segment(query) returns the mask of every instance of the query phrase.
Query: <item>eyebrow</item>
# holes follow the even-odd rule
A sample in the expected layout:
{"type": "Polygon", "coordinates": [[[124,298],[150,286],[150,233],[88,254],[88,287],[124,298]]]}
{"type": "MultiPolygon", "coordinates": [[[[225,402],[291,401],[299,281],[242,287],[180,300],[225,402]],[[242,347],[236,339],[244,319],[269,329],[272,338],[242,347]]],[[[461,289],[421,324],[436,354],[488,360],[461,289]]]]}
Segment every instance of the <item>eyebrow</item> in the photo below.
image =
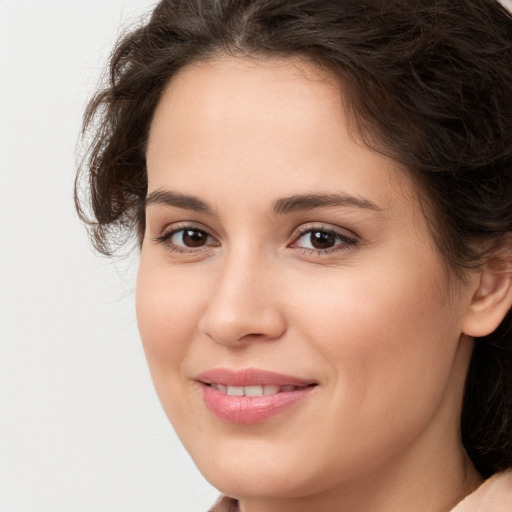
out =
{"type": "MultiPolygon", "coordinates": [[[[382,211],[382,209],[374,203],[365,198],[339,193],[333,194],[309,194],[295,195],[278,199],[272,203],[272,209],[275,215],[282,215],[299,211],[304,211],[311,210],[322,207],[354,207],[378,211],[382,211]]],[[[176,207],[200,212],[210,214],[213,212],[212,208],[204,201],[195,196],[164,190],[157,190],[152,192],[146,197],[145,206],[156,205],[160,205],[176,207]]]]}
{"type": "Polygon", "coordinates": [[[276,200],[273,204],[273,210],[276,215],[286,214],[298,211],[305,211],[323,207],[354,207],[379,211],[383,210],[375,204],[365,198],[339,193],[333,194],[314,194],[296,195],[276,200]]]}
{"type": "Polygon", "coordinates": [[[208,204],[200,199],[194,196],[163,190],[157,190],[150,193],[145,200],[145,206],[156,205],[161,205],[170,206],[206,213],[212,213],[212,211],[208,204]]]}

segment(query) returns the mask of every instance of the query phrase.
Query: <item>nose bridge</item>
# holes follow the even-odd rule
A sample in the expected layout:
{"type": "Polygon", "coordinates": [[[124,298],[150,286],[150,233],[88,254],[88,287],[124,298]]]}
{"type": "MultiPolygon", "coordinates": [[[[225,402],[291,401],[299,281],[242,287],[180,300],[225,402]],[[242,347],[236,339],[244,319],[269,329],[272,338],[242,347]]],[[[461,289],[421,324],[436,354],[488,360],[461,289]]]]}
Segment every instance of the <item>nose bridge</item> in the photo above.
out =
{"type": "Polygon", "coordinates": [[[256,339],[274,339],[279,337],[285,329],[285,322],[283,318],[274,284],[273,273],[275,267],[264,254],[263,250],[253,250],[248,246],[232,249],[224,258],[217,282],[206,310],[200,322],[199,328],[210,337],[223,344],[238,344],[243,340],[256,339]]]}

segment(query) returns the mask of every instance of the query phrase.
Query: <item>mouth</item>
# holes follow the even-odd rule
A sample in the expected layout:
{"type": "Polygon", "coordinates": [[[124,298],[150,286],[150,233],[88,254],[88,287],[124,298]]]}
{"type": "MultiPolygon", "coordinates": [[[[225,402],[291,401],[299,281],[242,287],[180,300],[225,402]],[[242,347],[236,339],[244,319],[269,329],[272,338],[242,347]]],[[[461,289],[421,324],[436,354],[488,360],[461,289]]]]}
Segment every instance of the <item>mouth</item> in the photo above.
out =
{"type": "Polygon", "coordinates": [[[246,425],[260,423],[285,411],[305,399],[318,384],[310,380],[263,370],[251,369],[242,370],[214,369],[199,375],[196,380],[200,386],[205,404],[214,415],[226,422],[246,425]]]}
{"type": "Polygon", "coordinates": [[[237,386],[231,386],[215,383],[208,384],[205,384],[220,392],[232,396],[246,396],[251,397],[270,396],[278,394],[278,393],[294,391],[300,388],[301,386],[286,385],[282,386],[274,385],[259,385],[237,386]]]}

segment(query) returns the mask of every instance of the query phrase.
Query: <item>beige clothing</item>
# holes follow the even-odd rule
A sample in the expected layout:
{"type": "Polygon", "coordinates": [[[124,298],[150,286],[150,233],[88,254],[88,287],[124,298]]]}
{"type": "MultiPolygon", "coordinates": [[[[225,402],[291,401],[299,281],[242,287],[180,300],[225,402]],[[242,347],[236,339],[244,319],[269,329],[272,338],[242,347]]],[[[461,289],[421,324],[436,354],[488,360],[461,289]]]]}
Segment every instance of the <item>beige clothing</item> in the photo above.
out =
{"type": "MultiPolygon", "coordinates": [[[[512,512],[512,471],[507,471],[493,476],[487,480],[477,489],[460,502],[451,512],[512,512]]],[[[240,512],[237,501],[224,496],[219,499],[219,500],[209,512],[240,512]]]]}
{"type": "Polygon", "coordinates": [[[451,512],[512,512],[512,471],[507,471],[493,476],[487,480],[477,489],[458,504],[451,512]]]}
{"type": "Polygon", "coordinates": [[[235,500],[226,496],[221,496],[216,503],[208,512],[239,512],[238,502],[235,500]]]}

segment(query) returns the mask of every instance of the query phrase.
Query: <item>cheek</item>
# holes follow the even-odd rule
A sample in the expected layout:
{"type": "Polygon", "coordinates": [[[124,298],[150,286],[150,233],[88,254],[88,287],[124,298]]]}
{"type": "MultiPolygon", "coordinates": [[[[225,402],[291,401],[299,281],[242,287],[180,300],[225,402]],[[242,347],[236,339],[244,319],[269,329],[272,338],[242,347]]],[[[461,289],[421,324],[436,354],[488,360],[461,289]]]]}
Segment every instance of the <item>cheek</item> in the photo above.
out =
{"type": "Polygon", "coordinates": [[[190,344],[194,337],[200,316],[205,304],[204,295],[200,292],[205,289],[194,281],[194,276],[172,272],[161,262],[154,261],[142,254],[138,272],[136,296],[136,311],[139,330],[145,352],[156,389],[162,400],[161,390],[167,389],[172,390],[179,382],[182,363],[190,349],[190,344]]]}
{"type": "Polygon", "coordinates": [[[308,294],[296,293],[288,298],[294,307],[295,322],[290,322],[298,328],[297,338],[309,340],[323,360],[330,394],[329,406],[321,411],[327,421],[315,423],[316,438],[330,440],[350,440],[350,443],[327,442],[314,447],[321,451],[323,460],[348,461],[351,471],[364,470],[368,461],[376,462],[397,453],[410,445],[431,422],[444,398],[451,374],[459,337],[457,317],[449,311],[442,297],[445,286],[442,275],[432,271],[430,275],[407,271],[407,266],[400,265],[397,273],[388,265],[357,275],[348,271],[337,277],[313,282],[302,281],[308,294]]]}
{"type": "Polygon", "coordinates": [[[326,279],[324,283],[305,283],[308,290],[307,297],[297,294],[295,309],[302,318],[303,337],[313,340],[335,372],[340,403],[356,396],[357,409],[372,422],[378,417],[384,418],[390,411],[401,407],[408,408],[438,402],[449,377],[460,334],[457,315],[451,312],[443,298],[445,285],[443,272],[431,262],[409,268],[402,260],[393,265],[377,265],[361,274],[348,270],[338,277],[326,279]]]}

